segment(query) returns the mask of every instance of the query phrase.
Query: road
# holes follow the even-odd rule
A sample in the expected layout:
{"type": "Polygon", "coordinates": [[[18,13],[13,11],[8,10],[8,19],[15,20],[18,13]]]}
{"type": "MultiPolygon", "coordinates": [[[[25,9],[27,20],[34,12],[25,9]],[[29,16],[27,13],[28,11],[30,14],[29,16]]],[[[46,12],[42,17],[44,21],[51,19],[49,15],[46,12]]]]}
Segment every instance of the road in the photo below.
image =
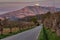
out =
{"type": "Polygon", "coordinates": [[[37,27],[23,32],[12,36],[6,37],[8,38],[0,39],[3,40],[37,40],[38,38],[38,36],[42,27],[42,25],[38,26],[37,27]]]}

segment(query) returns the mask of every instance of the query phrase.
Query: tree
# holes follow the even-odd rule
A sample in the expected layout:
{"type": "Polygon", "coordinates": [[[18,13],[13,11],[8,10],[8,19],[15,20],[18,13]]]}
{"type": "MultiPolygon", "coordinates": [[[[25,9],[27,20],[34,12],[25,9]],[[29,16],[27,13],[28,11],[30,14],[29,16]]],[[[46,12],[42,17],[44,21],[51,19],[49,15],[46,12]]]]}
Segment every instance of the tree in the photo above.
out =
{"type": "Polygon", "coordinates": [[[31,20],[34,24],[38,26],[39,24],[37,20],[37,17],[33,17],[31,20]]]}
{"type": "Polygon", "coordinates": [[[60,36],[60,16],[58,16],[57,19],[56,23],[56,27],[54,28],[56,28],[56,32],[57,36],[60,36]]]}
{"type": "Polygon", "coordinates": [[[0,26],[1,36],[3,33],[3,23],[1,19],[0,20],[0,26]]]}

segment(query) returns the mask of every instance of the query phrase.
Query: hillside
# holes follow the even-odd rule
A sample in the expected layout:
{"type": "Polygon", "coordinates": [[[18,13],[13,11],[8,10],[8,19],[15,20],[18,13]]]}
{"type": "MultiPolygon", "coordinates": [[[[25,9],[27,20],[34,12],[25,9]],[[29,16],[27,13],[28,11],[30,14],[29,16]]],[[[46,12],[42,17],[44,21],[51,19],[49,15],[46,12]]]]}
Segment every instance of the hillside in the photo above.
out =
{"type": "Polygon", "coordinates": [[[23,8],[22,9],[10,12],[6,13],[2,15],[0,15],[0,17],[4,17],[15,18],[23,18],[29,16],[34,16],[35,15],[47,13],[49,11],[54,12],[55,11],[59,11],[60,9],[59,8],[49,7],[36,6],[27,6],[23,8]]]}

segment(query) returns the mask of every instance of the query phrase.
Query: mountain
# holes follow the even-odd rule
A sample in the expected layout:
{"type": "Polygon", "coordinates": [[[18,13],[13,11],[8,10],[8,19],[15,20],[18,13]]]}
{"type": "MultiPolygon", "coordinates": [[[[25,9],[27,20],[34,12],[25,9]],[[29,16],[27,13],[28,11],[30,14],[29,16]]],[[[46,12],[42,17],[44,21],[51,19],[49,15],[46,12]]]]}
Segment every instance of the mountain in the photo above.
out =
{"type": "Polygon", "coordinates": [[[18,18],[23,18],[29,16],[34,16],[35,15],[47,13],[49,11],[53,12],[58,11],[60,11],[60,8],[48,7],[36,6],[27,6],[23,8],[22,9],[10,12],[6,13],[2,15],[0,15],[0,17],[8,17],[13,19],[18,18]]]}

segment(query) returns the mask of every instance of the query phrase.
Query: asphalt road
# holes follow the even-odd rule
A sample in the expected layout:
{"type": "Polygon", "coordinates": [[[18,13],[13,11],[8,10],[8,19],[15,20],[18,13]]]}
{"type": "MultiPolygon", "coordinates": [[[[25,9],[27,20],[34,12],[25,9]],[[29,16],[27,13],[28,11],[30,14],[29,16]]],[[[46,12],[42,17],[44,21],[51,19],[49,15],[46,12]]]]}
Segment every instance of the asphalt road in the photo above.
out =
{"type": "Polygon", "coordinates": [[[38,36],[42,27],[42,25],[38,26],[37,27],[23,32],[12,36],[6,37],[8,38],[0,39],[3,40],[37,40],[38,38],[38,36]]]}

